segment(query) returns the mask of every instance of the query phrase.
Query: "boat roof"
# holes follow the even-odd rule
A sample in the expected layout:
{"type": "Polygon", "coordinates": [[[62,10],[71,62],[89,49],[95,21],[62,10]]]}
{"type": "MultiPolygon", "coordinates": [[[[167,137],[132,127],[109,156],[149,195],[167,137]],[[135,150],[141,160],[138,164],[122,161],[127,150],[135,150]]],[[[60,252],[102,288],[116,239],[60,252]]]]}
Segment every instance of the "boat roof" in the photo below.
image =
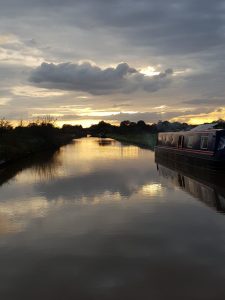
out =
{"type": "Polygon", "coordinates": [[[224,131],[225,133],[225,129],[210,129],[208,130],[200,130],[192,131],[194,130],[185,131],[169,132],[161,132],[158,134],[175,134],[179,135],[194,134],[201,133],[201,134],[213,132],[213,133],[218,132],[224,131]]]}
{"type": "Polygon", "coordinates": [[[203,131],[215,129],[215,126],[219,125],[218,124],[218,122],[213,122],[215,123],[206,124],[202,124],[195,127],[190,130],[191,131],[203,131]]]}

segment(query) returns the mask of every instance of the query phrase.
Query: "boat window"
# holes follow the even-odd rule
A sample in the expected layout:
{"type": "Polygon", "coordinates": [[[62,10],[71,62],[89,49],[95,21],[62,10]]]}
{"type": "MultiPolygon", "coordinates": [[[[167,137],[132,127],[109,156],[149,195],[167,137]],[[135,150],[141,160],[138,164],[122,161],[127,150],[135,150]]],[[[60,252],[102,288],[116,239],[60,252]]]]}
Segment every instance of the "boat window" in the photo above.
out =
{"type": "Polygon", "coordinates": [[[221,136],[220,139],[218,147],[218,150],[222,150],[225,149],[225,137],[223,136],[221,136]]]}
{"type": "Polygon", "coordinates": [[[178,143],[178,148],[183,148],[184,138],[184,136],[179,136],[178,143]]]}
{"type": "Polygon", "coordinates": [[[190,148],[194,147],[193,146],[193,142],[194,138],[193,136],[189,136],[188,139],[187,147],[190,148]]]}
{"type": "Polygon", "coordinates": [[[201,139],[201,144],[200,148],[203,149],[208,149],[208,136],[202,136],[201,139]]]}

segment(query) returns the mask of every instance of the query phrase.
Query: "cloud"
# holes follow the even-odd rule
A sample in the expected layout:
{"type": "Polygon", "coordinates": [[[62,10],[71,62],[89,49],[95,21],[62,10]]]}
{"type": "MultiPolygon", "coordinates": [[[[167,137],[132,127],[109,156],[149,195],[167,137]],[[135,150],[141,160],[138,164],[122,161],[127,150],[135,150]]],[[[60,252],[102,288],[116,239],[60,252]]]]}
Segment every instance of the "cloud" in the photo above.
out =
{"type": "MultiPolygon", "coordinates": [[[[144,120],[147,123],[152,123],[157,122],[160,120],[169,120],[173,118],[178,116],[179,113],[176,111],[172,111],[170,112],[166,112],[162,113],[158,112],[134,112],[136,113],[123,112],[115,114],[105,115],[107,116],[89,115],[82,115],[82,116],[78,114],[66,114],[58,118],[59,121],[78,120],[83,120],[81,119],[90,120],[88,119],[100,121],[98,120],[103,120],[107,122],[112,122],[120,123],[120,122],[125,120],[129,120],[133,122],[136,122],[140,120],[144,120]]],[[[183,117],[185,115],[191,114],[188,111],[183,113],[183,117]]]]}
{"type": "Polygon", "coordinates": [[[121,33],[129,40],[132,40],[134,45],[145,46],[154,49],[157,54],[161,53],[166,54],[179,54],[199,52],[219,45],[224,44],[223,32],[224,20],[223,12],[224,12],[223,0],[217,0],[213,2],[209,0],[202,0],[198,1],[192,0],[167,1],[163,0],[153,1],[146,0],[138,1],[131,0],[129,1],[121,1],[114,3],[104,3],[100,8],[93,5],[90,15],[94,18],[96,26],[101,24],[102,25],[114,28],[119,28],[121,33]],[[104,14],[105,9],[108,13],[104,14]]]}
{"type": "Polygon", "coordinates": [[[127,63],[120,63],[115,68],[109,67],[111,68],[102,69],[99,67],[86,62],[79,64],[65,63],[57,64],[59,65],[53,64],[43,63],[38,67],[32,71],[29,81],[41,87],[65,90],[83,91],[95,95],[103,95],[119,93],[130,93],[140,89],[149,92],[155,92],[167,86],[171,80],[171,76],[173,72],[171,69],[167,69],[166,71],[151,77],[146,76],[135,69],[130,67],[127,63]]]}
{"type": "Polygon", "coordinates": [[[35,67],[39,65],[43,60],[42,55],[42,51],[36,47],[35,40],[31,39],[32,40],[22,40],[18,37],[15,35],[10,34],[8,35],[0,35],[0,61],[2,65],[2,63],[15,65],[26,66],[28,67],[33,66],[35,67]]]}
{"type": "Polygon", "coordinates": [[[195,99],[183,101],[183,103],[188,104],[200,106],[199,105],[213,106],[218,105],[224,105],[225,107],[225,100],[224,98],[222,99],[195,99]]]}
{"type": "MultiPolygon", "coordinates": [[[[0,19],[0,97],[13,99],[1,107],[0,114],[7,117],[13,114],[19,118],[25,112],[29,115],[47,109],[52,109],[52,113],[61,113],[61,106],[69,104],[84,104],[92,109],[105,110],[111,105],[117,105],[113,108],[117,111],[124,111],[126,105],[132,105],[132,111],[145,112],[154,112],[153,108],[164,104],[177,110],[177,116],[182,114],[179,108],[188,107],[214,110],[214,106],[223,106],[225,70],[224,54],[225,48],[224,30],[225,26],[225,6],[223,0],[157,0],[116,0],[112,1],[94,0],[54,0],[10,0],[1,2],[0,19]],[[167,74],[164,78],[143,76],[139,71],[145,69],[149,66],[165,75],[164,70],[170,65],[174,70],[174,77],[167,74]],[[117,68],[102,69],[102,66],[115,66],[123,60],[137,72],[131,73],[127,69],[123,75],[119,75],[117,68]],[[34,87],[48,88],[47,92],[29,89],[27,79],[32,69],[32,74],[41,75],[38,82],[31,82],[34,87]],[[82,75],[78,67],[74,70],[77,61],[95,61],[97,66],[86,67],[86,74],[82,75]],[[52,70],[43,74],[42,62],[55,64],[46,68],[52,70]],[[70,67],[65,66],[66,74],[62,75],[62,62],[71,62],[70,67]],[[111,69],[112,78],[106,77],[104,71],[111,69]],[[88,95],[89,99],[77,99],[79,92],[83,97],[87,96],[87,92],[93,96],[88,95]],[[55,95],[55,89],[61,89],[62,96],[55,95]],[[64,91],[71,91],[66,95],[62,95],[64,91]],[[47,75],[52,78],[47,81],[47,75]]],[[[75,109],[69,108],[67,114],[76,114],[75,109]]]]}
{"type": "Polygon", "coordinates": [[[119,1],[85,0],[87,1],[78,0],[74,1],[70,0],[60,1],[40,0],[36,1],[32,0],[9,0],[1,6],[0,16],[10,18],[11,20],[25,17],[30,24],[35,20],[42,19],[40,25],[53,22],[57,19],[62,26],[69,26],[84,29],[106,28],[118,36],[122,36],[134,45],[145,46],[152,48],[163,53],[189,53],[203,51],[208,48],[212,48],[218,45],[224,44],[223,32],[224,28],[224,1],[222,0],[160,0],[156,1],[152,0],[125,0],[119,1]]]}
{"type": "MultiPolygon", "coordinates": [[[[128,56],[136,53],[140,57],[140,53],[157,56],[165,56],[186,55],[211,51],[217,51],[219,46],[225,47],[224,36],[224,12],[225,8],[223,0],[157,0],[142,0],[138,1],[134,0],[109,1],[95,0],[67,0],[63,1],[37,0],[10,0],[1,3],[0,20],[0,26],[7,29],[16,28],[16,31],[26,36],[31,35],[42,40],[53,47],[52,55],[57,54],[71,56],[89,54],[96,62],[96,55],[102,59],[108,55],[112,57],[124,55],[128,56]],[[37,25],[39,30],[35,29],[37,25]],[[66,47],[62,47],[65,43],[66,47]]],[[[225,51],[221,51],[221,58],[223,54],[225,51]]]]}

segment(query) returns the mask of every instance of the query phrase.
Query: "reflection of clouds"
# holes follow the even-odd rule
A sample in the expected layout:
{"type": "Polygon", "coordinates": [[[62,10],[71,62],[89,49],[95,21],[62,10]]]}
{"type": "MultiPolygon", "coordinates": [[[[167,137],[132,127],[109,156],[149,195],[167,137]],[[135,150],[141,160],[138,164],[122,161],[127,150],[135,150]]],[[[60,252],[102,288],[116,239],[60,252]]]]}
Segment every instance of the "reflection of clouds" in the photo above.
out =
{"type": "Polygon", "coordinates": [[[119,177],[121,173],[126,173],[121,168],[125,169],[130,168],[130,172],[139,172],[140,169],[150,167],[152,166],[152,162],[153,152],[144,150],[134,146],[122,146],[119,142],[113,141],[112,142],[111,146],[105,147],[99,147],[98,138],[89,138],[85,139],[75,140],[74,143],[60,149],[59,156],[61,161],[63,161],[63,165],[61,169],[59,167],[57,175],[58,179],[62,177],[67,178],[72,177],[75,179],[76,177],[87,176],[96,172],[100,172],[100,170],[116,170],[119,177]]]}
{"type": "MultiPolygon", "coordinates": [[[[89,196],[84,196],[80,199],[82,204],[92,204],[109,203],[121,201],[135,201],[139,200],[144,201],[142,200],[147,201],[153,198],[155,199],[156,198],[160,197],[161,202],[162,201],[162,197],[165,196],[165,190],[163,186],[159,183],[151,182],[140,187],[138,186],[134,186],[129,196],[127,195],[123,195],[122,193],[118,192],[112,192],[106,191],[101,194],[99,194],[95,196],[87,197],[89,196]]],[[[156,200],[159,202],[159,199],[156,200]]]]}
{"type": "Polygon", "coordinates": [[[126,168],[122,169],[114,165],[111,170],[96,170],[95,172],[85,175],[70,177],[62,178],[58,178],[50,182],[44,183],[38,183],[36,187],[40,193],[41,193],[49,200],[53,200],[62,197],[70,200],[75,199],[79,200],[81,196],[82,197],[91,197],[98,196],[106,192],[114,193],[118,193],[123,196],[129,197],[132,193],[137,192],[141,185],[147,184],[150,180],[154,178],[154,173],[148,166],[144,169],[138,171],[140,172],[133,172],[133,166],[125,165],[126,168]]]}
{"type": "MultiPolygon", "coordinates": [[[[57,174],[54,178],[47,176],[43,181],[43,176],[37,172],[35,178],[33,169],[28,169],[17,175],[16,180],[2,186],[0,196],[0,284],[0,292],[5,294],[4,300],[21,298],[22,299],[43,299],[43,291],[49,292],[49,298],[69,299],[73,294],[78,299],[118,299],[118,295],[123,295],[125,299],[146,298],[150,291],[153,299],[167,299],[168,293],[172,295],[175,290],[183,296],[184,283],[188,282],[185,299],[192,299],[193,294],[201,292],[202,299],[214,299],[209,292],[212,291],[212,286],[224,286],[224,250],[222,246],[224,239],[224,219],[208,210],[204,210],[181,190],[168,189],[157,180],[157,172],[149,151],[143,151],[137,160],[124,159],[116,160],[107,158],[107,153],[96,161],[90,161],[91,167],[89,173],[84,173],[81,159],[76,165],[76,152],[79,148],[67,146],[60,151],[59,157],[62,164],[58,166],[57,174]],[[66,149],[71,149],[63,158],[61,154],[65,154],[66,149]],[[181,197],[190,201],[180,201],[181,197]],[[26,183],[30,173],[30,181],[26,183]],[[188,284],[193,277],[192,284],[188,284]]],[[[82,143],[87,143],[85,138],[82,143]]]]}
{"type": "Polygon", "coordinates": [[[0,202],[0,234],[12,232],[16,232],[24,230],[29,221],[35,218],[41,218],[46,217],[49,206],[49,202],[45,199],[40,197],[36,197],[38,198],[28,199],[29,200],[17,199],[14,201],[0,202]]]}
{"type": "Polygon", "coordinates": [[[155,183],[154,179],[156,172],[155,167],[150,161],[151,152],[140,149],[134,146],[122,146],[118,142],[110,140],[110,144],[106,147],[101,147],[96,141],[99,139],[91,138],[77,140],[72,144],[63,147],[57,152],[46,157],[41,158],[33,163],[19,166],[12,174],[19,172],[9,183],[1,186],[0,203],[0,209],[2,216],[4,216],[8,223],[3,228],[10,226],[20,231],[27,227],[31,220],[37,218],[45,218],[49,212],[70,204],[90,205],[91,204],[111,203],[129,199],[133,201],[146,198],[157,195],[157,190],[160,194],[160,187],[155,183]]]}
{"type": "Polygon", "coordinates": [[[78,299],[105,299],[104,295],[114,295],[108,299],[117,299],[119,293],[125,295],[125,299],[135,299],[136,295],[141,295],[141,299],[146,299],[150,289],[152,295],[160,295],[159,299],[167,299],[169,290],[172,296],[174,290],[179,289],[179,295],[183,295],[183,286],[191,278],[195,278],[194,285],[187,284],[188,296],[183,299],[192,299],[193,291],[203,291],[203,299],[214,299],[206,297],[212,285],[217,286],[218,282],[222,286],[223,280],[224,250],[221,246],[224,230],[216,224],[216,219],[211,214],[210,223],[206,217],[200,223],[198,218],[193,216],[197,211],[200,215],[202,211],[195,207],[179,205],[178,199],[176,205],[172,205],[173,193],[168,199],[170,203],[155,207],[155,211],[151,214],[152,203],[145,205],[137,201],[128,206],[118,205],[79,206],[73,207],[69,205],[44,218],[40,228],[36,221],[22,236],[14,236],[9,240],[10,246],[15,250],[7,253],[7,249],[1,249],[0,263],[1,263],[0,277],[5,284],[9,284],[11,299],[16,299],[16,295],[25,295],[25,299],[42,299],[44,289],[51,287],[53,298],[63,293],[62,299],[69,299],[71,294],[76,295],[78,299]],[[13,268],[15,281],[8,272],[9,268],[13,268]],[[35,298],[31,297],[35,290],[35,298]],[[162,288],[162,281],[166,291],[162,288]],[[18,280],[18,284],[14,283],[18,280]]]}
{"type": "Polygon", "coordinates": [[[103,147],[99,146],[95,138],[77,140],[72,144],[63,147],[57,152],[46,159],[38,161],[24,170],[21,166],[15,180],[2,186],[0,197],[0,210],[2,214],[8,221],[8,225],[20,231],[27,227],[31,220],[37,218],[43,218],[47,216],[50,210],[57,210],[57,208],[76,203],[82,205],[95,205],[103,203],[110,203],[127,200],[135,201],[153,196],[157,194],[157,186],[154,180],[156,170],[153,168],[149,158],[153,153],[149,151],[144,151],[134,146],[123,146],[119,143],[111,140],[110,145],[103,147]]]}
{"type": "Polygon", "coordinates": [[[95,138],[88,138],[77,140],[72,144],[62,148],[58,155],[63,163],[63,167],[58,169],[57,177],[47,181],[37,183],[36,188],[38,192],[43,194],[47,199],[52,200],[56,199],[60,197],[71,200],[83,197],[94,197],[108,192],[112,194],[119,193],[123,196],[130,196],[133,192],[137,191],[140,187],[153,179],[155,175],[155,167],[150,158],[153,156],[153,152],[144,150],[134,146],[121,146],[120,143],[113,141],[111,145],[107,147],[99,147],[98,143],[99,139],[95,138]]]}
{"type": "Polygon", "coordinates": [[[34,215],[38,217],[44,217],[46,213],[47,208],[48,209],[49,205],[48,201],[46,199],[39,197],[27,200],[18,199],[15,201],[0,202],[0,209],[1,213],[10,217],[16,218],[18,215],[18,217],[25,216],[30,216],[34,215]]]}
{"type": "Polygon", "coordinates": [[[86,204],[91,205],[89,204],[96,205],[103,203],[108,203],[117,202],[125,199],[119,192],[111,193],[108,191],[106,191],[101,194],[102,195],[98,195],[91,197],[89,197],[85,196],[80,199],[82,204],[86,204]]]}
{"type": "Polygon", "coordinates": [[[26,229],[30,222],[34,219],[42,219],[46,217],[50,211],[56,211],[67,203],[63,199],[59,199],[50,202],[43,197],[39,196],[37,197],[29,198],[25,200],[21,198],[17,198],[16,200],[12,200],[3,202],[0,202],[0,235],[2,234],[20,232],[26,229]]]}
{"type": "Polygon", "coordinates": [[[9,219],[7,215],[6,217],[4,213],[2,214],[1,212],[0,217],[0,236],[3,235],[11,233],[15,233],[16,232],[21,231],[21,230],[22,225],[15,222],[11,222],[13,221],[9,219]]]}

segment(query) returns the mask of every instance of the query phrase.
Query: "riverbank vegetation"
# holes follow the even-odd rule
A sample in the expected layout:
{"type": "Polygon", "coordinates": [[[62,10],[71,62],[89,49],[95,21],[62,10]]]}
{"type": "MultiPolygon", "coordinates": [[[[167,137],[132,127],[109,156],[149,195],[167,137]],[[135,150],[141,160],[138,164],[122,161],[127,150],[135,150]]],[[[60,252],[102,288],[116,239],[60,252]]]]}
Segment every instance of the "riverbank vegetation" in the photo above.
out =
{"type": "Polygon", "coordinates": [[[72,139],[81,137],[86,135],[85,130],[80,126],[68,126],[66,125],[61,128],[57,128],[55,125],[55,120],[48,117],[40,119],[33,122],[31,122],[25,126],[21,120],[19,125],[15,127],[12,126],[8,120],[2,119],[0,121],[0,165],[3,165],[9,162],[14,161],[19,159],[30,155],[36,153],[46,150],[53,150],[58,148],[63,145],[72,141],[72,139]]]}
{"type": "Polygon", "coordinates": [[[171,123],[167,121],[160,121],[156,124],[150,124],[152,125],[146,124],[144,121],[132,122],[126,121],[121,122],[119,126],[115,126],[110,124],[103,121],[98,124],[91,126],[87,131],[89,135],[96,136],[109,137],[117,140],[122,142],[135,144],[140,146],[149,148],[153,149],[156,144],[157,138],[157,133],[164,131],[174,131],[189,130],[194,127],[186,123],[182,123],[176,122],[171,123]]]}
{"type": "MultiPolygon", "coordinates": [[[[152,124],[146,124],[144,121],[132,122],[128,120],[121,122],[119,126],[114,125],[102,121],[97,124],[93,125],[88,128],[84,128],[80,125],[75,126],[66,124],[61,128],[56,127],[56,121],[50,117],[45,117],[24,125],[22,120],[17,127],[13,127],[10,122],[4,119],[0,119],[0,166],[12,161],[14,161],[28,156],[34,153],[38,153],[45,150],[53,150],[57,149],[61,146],[70,142],[75,138],[83,137],[88,135],[100,137],[108,137],[126,143],[132,143],[144,147],[153,149],[156,144],[158,132],[175,131],[184,131],[192,129],[195,126],[185,123],[162,121],[152,124]]],[[[219,119],[215,128],[225,128],[225,121],[219,119]]]]}
{"type": "MultiPolygon", "coordinates": [[[[149,148],[153,149],[156,144],[157,140],[157,134],[160,132],[170,132],[187,131],[193,129],[197,125],[191,125],[186,123],[163,121],[159,121],[158,123],[148,124],[141,120],[137,122],[138,123],[127,120],[121,122],[119,126],[112,125],[103,121],[98,124],[94,125],[87,129],[87,133],[91,135],[91,136],[108,137],[115,139],[122,142],[135,144],[140,146],[149,148]]],[[[225,121],[221,119],[211,123],[215,129],[225,129],[225,121]]]]}

